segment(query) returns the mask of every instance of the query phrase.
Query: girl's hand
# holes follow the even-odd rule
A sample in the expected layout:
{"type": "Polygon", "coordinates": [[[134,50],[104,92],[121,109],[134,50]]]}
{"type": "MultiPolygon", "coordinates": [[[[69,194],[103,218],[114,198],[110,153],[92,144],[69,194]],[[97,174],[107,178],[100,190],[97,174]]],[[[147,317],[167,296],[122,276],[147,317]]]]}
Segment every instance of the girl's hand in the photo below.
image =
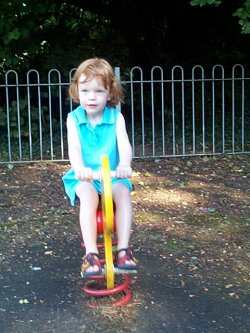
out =
{"type": "Polygon", "coordinates": [[[132,168],[130,166],[124,165],[118,165],[118,166],[116,170],[116,177],[119,178],[130,178],[132,175],[132,168]]]}
{"type": "Polygon", "coordinates": [[[82,168],[81,168],[77,170],[75,170],[75,172],[76,178],[82,181],[87,181],[92,180],[94,176],[93,175],[93,170],[90,168],[84,167],[82,168]]]}

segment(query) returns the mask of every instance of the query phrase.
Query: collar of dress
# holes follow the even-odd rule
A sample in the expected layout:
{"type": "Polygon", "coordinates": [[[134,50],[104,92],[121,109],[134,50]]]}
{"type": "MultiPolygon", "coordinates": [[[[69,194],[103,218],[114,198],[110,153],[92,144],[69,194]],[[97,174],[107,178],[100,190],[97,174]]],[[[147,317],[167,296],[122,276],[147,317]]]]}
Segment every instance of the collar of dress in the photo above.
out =
{"type": "MultiPolygon", "coordinates": [[[[104,124],[114,124],[115,120],[115,112],[117,112],[116,108],[106,107],[105,108],[103,112],[102,119],[100,123],[97,125],[104,124]]],[[[79,124],[87,124],[89,123],[88,118],[86,112],[87,111],[80,106],[75,110],[76,112],[76,114],[79,124]]]]}

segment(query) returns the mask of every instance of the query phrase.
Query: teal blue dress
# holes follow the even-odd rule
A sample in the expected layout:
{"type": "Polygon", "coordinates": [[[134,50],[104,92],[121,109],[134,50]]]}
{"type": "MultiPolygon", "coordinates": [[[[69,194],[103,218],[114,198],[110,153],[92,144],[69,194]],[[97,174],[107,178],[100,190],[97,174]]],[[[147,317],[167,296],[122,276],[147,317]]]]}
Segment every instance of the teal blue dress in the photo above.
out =
{"type": "MultiPolygon", "coordinates": [[[[119,157],[116,133],[116,123],[119,112],[116,108],[109,107],[105,107],[101,122],[94,127],[90,124],[85,110],[80,106],[68,114],[68,117],[72,118],[76,125],[82,149],[82,158],[85,166],[90,168],[94,171],[99,171],[101,168],[101,157],[106,154],[109,158],[111,170],[115,170],[119,163],[119,157]]],[[[74,170],[70,168],[62,178],[66,194],[69,197],[71,205],[74,206],[77,198],[76,193],[76,189],[80,182],[75,176],[74,170]]],[[[126,178],[112,178],[112,184],[119,183],[124,184],[132,192],[132,184],[130,180],[126,178]]],[[[101,182],[97,180],[93,180],[92,183],[97,192],[101,194],[103,189],[101,182]]]]}

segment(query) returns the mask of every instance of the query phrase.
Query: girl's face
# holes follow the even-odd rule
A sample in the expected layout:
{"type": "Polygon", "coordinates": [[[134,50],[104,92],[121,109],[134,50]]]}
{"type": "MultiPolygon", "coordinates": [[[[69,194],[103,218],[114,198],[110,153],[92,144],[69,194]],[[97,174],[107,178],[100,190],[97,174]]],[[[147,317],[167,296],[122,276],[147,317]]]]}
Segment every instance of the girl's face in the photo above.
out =
{"type": "Polygon", "coordinates": [[[107,89],[106,90],[101,80],[97,77],[95,77],[89,80],[86,80],[86,76],[82,74],[79,79],[78,87],[78,91],[80,103],[82,107],[86,110],[88,116],[93,116],[94,117],[103,112],[103,110],[105,107],[109,98],[109,93],[107,89]]]}

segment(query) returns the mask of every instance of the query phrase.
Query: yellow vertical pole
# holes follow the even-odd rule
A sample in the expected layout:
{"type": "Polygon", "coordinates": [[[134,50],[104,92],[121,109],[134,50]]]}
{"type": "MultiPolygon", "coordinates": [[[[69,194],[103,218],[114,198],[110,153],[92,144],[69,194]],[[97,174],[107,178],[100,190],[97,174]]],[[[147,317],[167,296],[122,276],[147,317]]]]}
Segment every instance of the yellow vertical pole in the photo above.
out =
{"type": "Polygon", "coordinates": [[[103,209],[104,231],[104,239],[105,255],[106,267],[105,272],[107,287],[109,289],[114,288],[114,267],[113,263],[112,240],[112,235],[114,219],[113,207],[112,190],[110,170],[110,166],[108,157],[105,154],[102,158],[102,178],[103,186],[102,205],[103,209]]]}

